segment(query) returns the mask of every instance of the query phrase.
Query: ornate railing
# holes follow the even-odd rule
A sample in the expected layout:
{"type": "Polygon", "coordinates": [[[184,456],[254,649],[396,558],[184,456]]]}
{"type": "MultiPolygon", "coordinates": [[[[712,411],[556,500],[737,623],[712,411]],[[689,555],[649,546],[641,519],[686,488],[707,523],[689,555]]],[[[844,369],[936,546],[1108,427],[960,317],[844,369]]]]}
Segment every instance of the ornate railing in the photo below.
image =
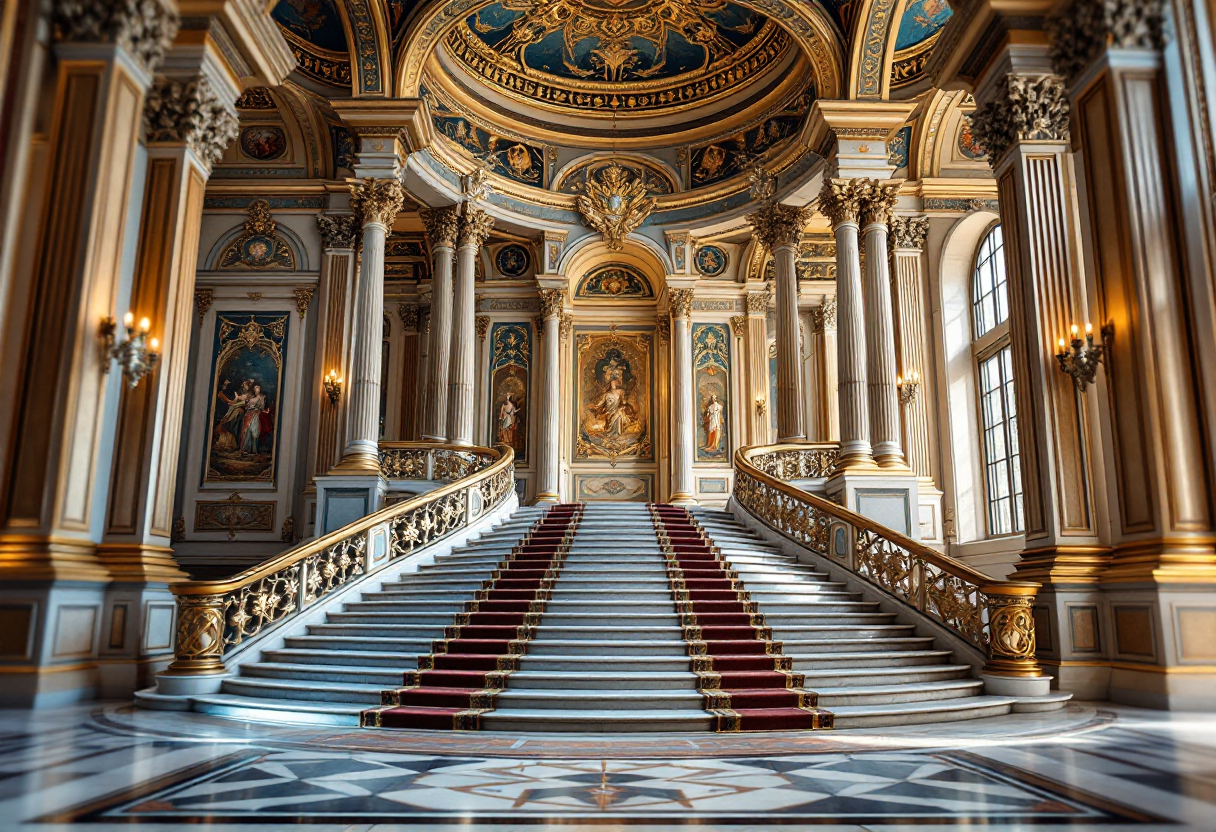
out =
{"type": "Polygon", "coordinates": [[[507,500],[514,488],[513,451],[507,446],[460,448],[412,443],[394,443],[381,452],[383,470],[385,456],[406,466],[406,459],[422,459],[427,471],[447,484],[384,509],[336,531],[293,548],[252,569],[225,580],[184,582],[170,586],[179,606],[175,658],[165,674],[181,676],[223,673],[225,656],[269,628],[308,609],[355,578],[458,531],[507,500]]]}
{"type": "Polygon", "coordinates": [[[734,501],[773,530],[826,557],[936,621],[987,654],[984,672],[1009,676],[1041,676],[1035,657],[1035,631],[1032,607],[1039,583],[994,580],[966,565],[860,515],[784,481],[825,476],[835,467],[834,456],[829,466],[826,446],[773,445],[740,449],[735,455],[734,501]]]}
{"type": "Polygon", "coordinates": [[[489,448],[410,442],[381,442],[380,447],[380,464],[382,477],[390,480],[399,479],[430,480],[449,482],[468,476],[495,461],[499,456],[489,448]]]}

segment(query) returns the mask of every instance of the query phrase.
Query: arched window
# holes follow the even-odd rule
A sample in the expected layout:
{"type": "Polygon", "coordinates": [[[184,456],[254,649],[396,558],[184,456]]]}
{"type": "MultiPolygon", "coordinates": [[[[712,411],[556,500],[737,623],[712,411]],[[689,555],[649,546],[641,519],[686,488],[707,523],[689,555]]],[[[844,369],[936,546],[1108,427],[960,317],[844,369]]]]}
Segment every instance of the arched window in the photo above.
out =
{"type": "Polygon", "coordinates": [[[989,536],[1014,534],[1023,531],[1023,502],[1016,416],[1016,406],[1008,316],[1008,298],[1001,226],[996,225],[987,233],[978,250],[973,273],[972,293],[973,353],[977,374],[988,532],[989,536]]]}

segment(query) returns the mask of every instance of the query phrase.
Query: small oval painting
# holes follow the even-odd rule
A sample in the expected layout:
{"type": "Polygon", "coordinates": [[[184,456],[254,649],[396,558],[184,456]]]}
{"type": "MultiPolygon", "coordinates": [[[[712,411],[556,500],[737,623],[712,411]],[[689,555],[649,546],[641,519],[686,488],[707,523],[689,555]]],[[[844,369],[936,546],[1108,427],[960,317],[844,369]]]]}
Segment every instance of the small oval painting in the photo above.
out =
{"type": "Polygon", "coordinates": [[[495,264],[500,274],[507,278],[516,278],[525,275],[529,268],[530,262],[530,256],[528,251],[524,246],[513,244],[505,246],[498,251],[495,260],[495,264]]]}
{"type": "Polygon", "coordinates": [[[958,141],[958,151],[965,159],[976,161],[984,161],[987,155],[983,146],[975,137],[972,130],[970,117],[963,115],[958,141]]]}
{"type": "Polygon", "coordinates": [[[725,272],[728,261],[727,255],[721,248],[708,244],[697,249],[695,256],[695,263],[699,273],[707,277],[716,277],[721,275],[725,272]]]}
{"type": "Polygon", "coordinates": [[[286,151],[287,143],[284,131],[279,127],[271,125],[259,125],[245,128],[241,133],[240,142],[243,153],[251,158],[263,161],[269,161],[282,157],[286,151]]]}

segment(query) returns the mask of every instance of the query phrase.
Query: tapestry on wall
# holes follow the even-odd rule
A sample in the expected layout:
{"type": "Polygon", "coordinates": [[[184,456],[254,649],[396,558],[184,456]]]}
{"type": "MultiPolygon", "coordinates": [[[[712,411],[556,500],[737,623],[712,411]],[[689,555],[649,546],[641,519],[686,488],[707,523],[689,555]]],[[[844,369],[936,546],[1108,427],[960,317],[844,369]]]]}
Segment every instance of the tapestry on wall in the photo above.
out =
{"type": "Polygon", "coordinates": [[[522,323],[495,323],[491,332],[490,399],[491,434],[495,443],[505,444],[513,448],[517,465],[527,461],[530,363],[532,350],[530,325],[522,323]]]}
{"type": "Polygon", "coordinates": [[[717,324],[698,324],[693,327],[694,374],[697,415],[696,459],[700,462],[723,462],[728,460],[729,444],[727,436],[729,389],[729,340],[725,325],[717,324]]]}
{"type": "Polygon", "coordinates": [[[650,419],[651,411],[651,356],[652,336],[648,334],[618,332],[614,330],[604,333],[578,333],[577,338],[577,427],[575,440],[575,460],[606,459],[613,465],[622,460],[653,460],[650,419]]]}
{"type": "Polygon", "coordinates": [[[273,482],[275,477],[276,447],[282,398],[283,362],[286,348],[289,314],[220,313],[217,318],[213,350],[210,414],[204,473],[204,482],[273,482]]]}

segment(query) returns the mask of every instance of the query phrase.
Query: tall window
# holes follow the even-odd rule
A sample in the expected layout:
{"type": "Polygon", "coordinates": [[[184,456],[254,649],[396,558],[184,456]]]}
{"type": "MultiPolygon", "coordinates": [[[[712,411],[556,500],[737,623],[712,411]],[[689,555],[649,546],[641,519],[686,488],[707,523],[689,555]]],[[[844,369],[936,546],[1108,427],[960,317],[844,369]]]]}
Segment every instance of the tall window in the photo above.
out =
{"type": "Polygon", "coordinates": [[[1002,232],[998,224],[986,235],[977,254],[972,287],[973,328],[974,334],[972,347],[977,369],[989,536],[1016,534],[1023,530],[1022,488],[1016,417],[1016,407],[1008,317],[1008,302],[1002,232]]]}

